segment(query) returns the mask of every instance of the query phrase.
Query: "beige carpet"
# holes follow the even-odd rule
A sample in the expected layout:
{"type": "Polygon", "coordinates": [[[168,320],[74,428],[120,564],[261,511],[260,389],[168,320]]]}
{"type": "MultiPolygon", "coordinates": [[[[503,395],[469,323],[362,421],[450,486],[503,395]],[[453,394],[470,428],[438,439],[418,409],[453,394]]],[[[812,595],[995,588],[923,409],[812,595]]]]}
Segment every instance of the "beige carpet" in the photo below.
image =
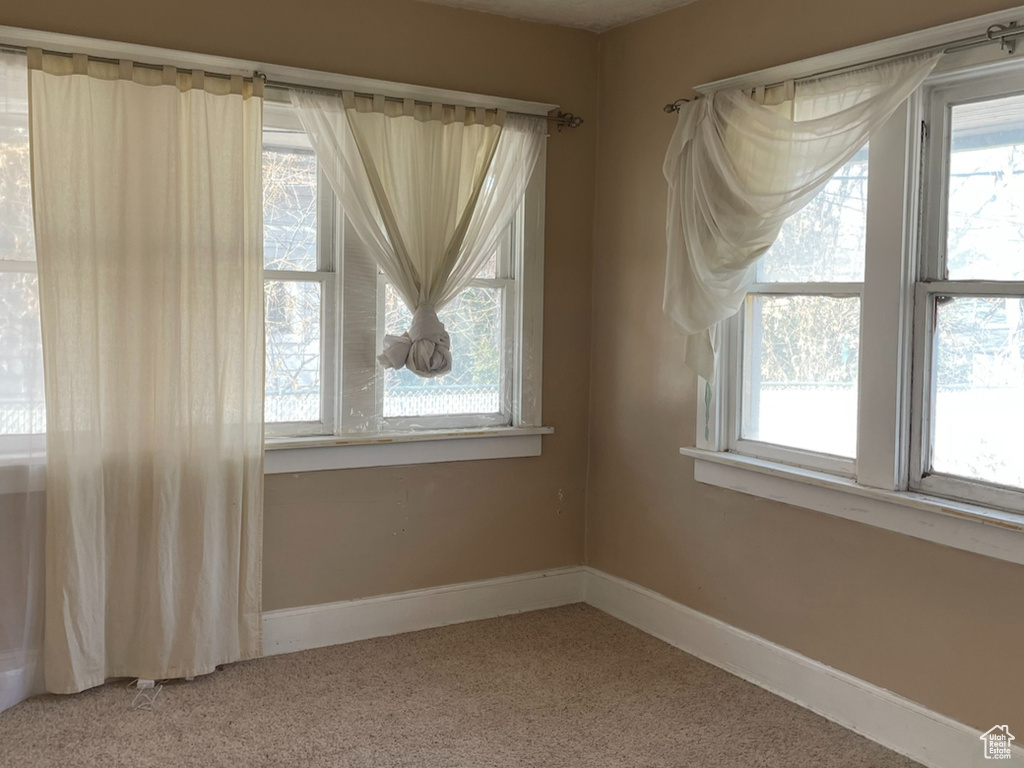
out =
{"type": "Polygon", "coordinates": [[[120,682],[71,697],[39,697],[0,714],[0,765],[27,768],[37,766],[290,766],[460,768],[547,766],[562,768],[712,768],[906,768],[917,765],[805,710],[692,657],[588,606],[577,605],[231,665],[193,683],[171,683],[159,694],[154,712],[128,710],[133,694],[120,682]]]}

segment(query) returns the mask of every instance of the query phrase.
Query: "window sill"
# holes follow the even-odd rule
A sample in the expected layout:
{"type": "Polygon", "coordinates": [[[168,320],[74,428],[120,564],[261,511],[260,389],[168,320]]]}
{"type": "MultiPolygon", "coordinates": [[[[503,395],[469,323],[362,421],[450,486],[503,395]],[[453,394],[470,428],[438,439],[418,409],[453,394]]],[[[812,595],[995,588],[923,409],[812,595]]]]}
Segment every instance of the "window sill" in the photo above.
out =
{"type": "Polygon", "coordinates": [[[694,459],[694,477],[699,482],[828,514],[917,538],[1019,564],[1024,564],[1024,516],[947,500],[912,492],[889,491],[862,486],[849,479],[736,454],[715,452],[684,446],[679,453],[694,459]]]}
{"type": "Polygon", "coordinates": [[[265,444],[265,475],[327,470],[537,456],[541,455],[541,436],[555,432],[552,427],[503,427],[497,428],[393,433],[361,437],[315,436],[291,438],[268,438],[265,444]]]}

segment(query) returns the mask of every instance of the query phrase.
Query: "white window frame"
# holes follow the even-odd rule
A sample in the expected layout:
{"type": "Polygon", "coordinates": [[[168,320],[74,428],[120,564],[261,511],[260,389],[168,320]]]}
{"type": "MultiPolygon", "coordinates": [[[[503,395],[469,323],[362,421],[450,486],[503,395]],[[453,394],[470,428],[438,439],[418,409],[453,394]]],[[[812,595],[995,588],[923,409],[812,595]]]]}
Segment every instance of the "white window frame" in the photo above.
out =
{"type": "Polygon", "coordinates": [[[923,198],[927,200],[922,226],[921,279],[915,287],[914,336],[921,341],[914,350],[913,411],[909,485],[911,489],[947,498],[958,499],[1024,513],[1024,492],[945,474],[930,472],[930,459],[933,399],[928,384],[931,379],[936,299],[940,296],[1024,296],[1024,281],[966,280],[950,280],[946,274],[945,257],[950,149],[950,108],[957,105],[1024,93],[1024,64],[1014,72],[957,72],[934,78],[926,85],[922,98],[931,136],[924,159],[923,198]]]}
{"type": "MultiPolygon", "coordinates": [[[[265,278],[322,282],[322,419],[314,423],[267,423],[267,473],[296,471],[296,456],[286,459],[277,453],[281,449],[301,449],[305,466],[318,469],[391,464],[384,455],[368,465],[355,455],[354,447],[370,445],[404,443],[402,464],[418,449],[424,461],[540,455],[540,435],[554,431],[541,425],[544,224],[546,148],[542,150],[522,203],[500,244],[497,277],[475,279],[469,284],[497,288],[503,291],[502,402],[509,405],[499,413],[392,418],[383,417],[384,374],[375,360],[384,336],[384,300],[386,280],[352,233],[337,199],[320,171],[318,194],[318,272],[265,271],[265,278]],[[502,440],[498,446],[484,449],[477,442],[475,455],[466,455],[469,443],[439,453],[435,440],[469,437],[476,439],[507,436],[529,439],[516,441],[502,440]],[[364,379],[368,370],[376,371],[371,381],[364,379]],[[334,456],[324,462],[322,455],[325,451],[334,456]]],[[[283,91],[267,89],[265,125],[302,132],[283,91]]]]}
{"type": "MultiPolygon", "coordinates": [[[[339,256],[337,250],[340,228],[335,197],[322,171],[318,168],[317,181],[317,271],[264,270],[264,281],[316,282],[320,284],[321,301],[320,388],[320,420],[305,422],[265,422],[265,434],[270,437],[331,434],[334,430],[337,410],[337,373],[339,366],[337,347],[339,292],[338,268],[339,256]]],[[[263,121],[265,127],[304,134],[292,108],[274,100],[265,99],[263,121]]],[[[281,147],[288,149],[287,143],[281,143],[281,147]]]]}
{"type": "MultiPolygon", "coordinates": [[[[1024,564],[1024,492],[923,473],[922,436],[929,434],[922,377],[928,348],[926,314],[935,294],[1014,295],[1024,290],[1019,283],[954,283],[930,279],[935,274],[933,241],[945,213],[923,194],[936,195],[934,182],[926,184],[942,147],[933,139],[943,134],[928,113],[929,96],[977,77],[991,77],[994,89],[1004,73],[1014,68],[1016,84],[1024,71],[1024,55],[1009,57],[995,46],[945,56],[934,76],[902,106],[871,140],[869,151],[869,212],[862,311],[857,455],[848,474],[820,454],[738,443],[739,361],[742,354],[741,320],[735,317],[716,328],[721,348],[722,374],[712,387],[698,377],[696,447],[679,449],[681,454],[695,458],[695,477],[698,481],[811,509],[1004,560],[1024,564]]],[[[806,62],[804,73],[795,65],[749,76],[750,81],[772,82],[879,56],[939,44],[1024,15],[1019,8],[806,62]]],[[[705,88],[748,87],[751,83],[739,77],[731,82],[710,84],[705,88]]]]}

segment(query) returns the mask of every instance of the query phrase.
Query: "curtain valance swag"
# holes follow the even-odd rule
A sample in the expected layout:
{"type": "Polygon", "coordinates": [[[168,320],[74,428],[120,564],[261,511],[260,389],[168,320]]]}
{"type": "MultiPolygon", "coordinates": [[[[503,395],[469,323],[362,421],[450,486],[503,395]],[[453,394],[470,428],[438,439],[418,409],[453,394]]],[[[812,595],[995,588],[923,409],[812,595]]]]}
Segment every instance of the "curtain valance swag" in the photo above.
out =
{"type": "Polygon", "coordinates": [[[913,57],[815,81],[792,83],[770,91],[721,91],[683,105],[663,166],[668,185],[666,278],[663,309],[677,329],[686,336],[686,364],[709,382],[714,381],[718,352],[717,324],[737,313],[754,278],[757,260],[773,245],[784,221],[807,204],[924,80],[942,55],[938,53],[913,57]]]}

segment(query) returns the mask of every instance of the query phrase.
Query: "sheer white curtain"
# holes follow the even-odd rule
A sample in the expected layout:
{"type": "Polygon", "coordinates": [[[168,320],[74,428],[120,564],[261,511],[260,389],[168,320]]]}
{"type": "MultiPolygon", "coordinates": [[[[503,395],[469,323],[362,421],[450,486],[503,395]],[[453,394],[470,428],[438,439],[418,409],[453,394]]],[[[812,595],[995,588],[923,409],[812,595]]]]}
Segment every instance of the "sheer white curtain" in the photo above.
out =
{"type": "Polygon", "coordinates": [[[450,339],[436,313],[475,277],[519,206],[546,136],[546,120],[477,109],[387,101],[381,96],[363,98],[347,92],[339,96],[293,90],[291,98],[321,164],[352,225],[414,316],[410,330],[401,337],[387,335],[379,361],[387,368],[407,367],[420,376],[433,377],[449,372],[452,362],[450,339]]]}
{"type": "Polygon", "coordinates": [[[686,365],[711,382],[714,378],[718,348],[717,324],[737,312],[755,275],[756,260],[772,246],[785,219],[799,211],[864,144],[931,72],[941,53],[907,59],[815,81],[789,84],[768,92],[720,91],[683,105],[665,160],[663,172],[668,182],[667,255],[664,312],[687,338],[686,365]]]}
{"type": "Polygon", "coordinates": [[[66,694],[97,685],[110,677],[175,678],[210,673],[218,665],[260,653],[260,575],[262,510],[263,302],[261,238],[261,99],[257,86],[241,80],[91,61],[29,52],[34,202],[47,410],[45,675],[47,691],[66,694]]]}
{"type": "Polygon", "coordinates": [[[0,711],[44,690],[42,661],[45,510],[44,437],[45,423],[43,372],[31,200],[27,71],[25,55],[0,52],[0,711]]]}

